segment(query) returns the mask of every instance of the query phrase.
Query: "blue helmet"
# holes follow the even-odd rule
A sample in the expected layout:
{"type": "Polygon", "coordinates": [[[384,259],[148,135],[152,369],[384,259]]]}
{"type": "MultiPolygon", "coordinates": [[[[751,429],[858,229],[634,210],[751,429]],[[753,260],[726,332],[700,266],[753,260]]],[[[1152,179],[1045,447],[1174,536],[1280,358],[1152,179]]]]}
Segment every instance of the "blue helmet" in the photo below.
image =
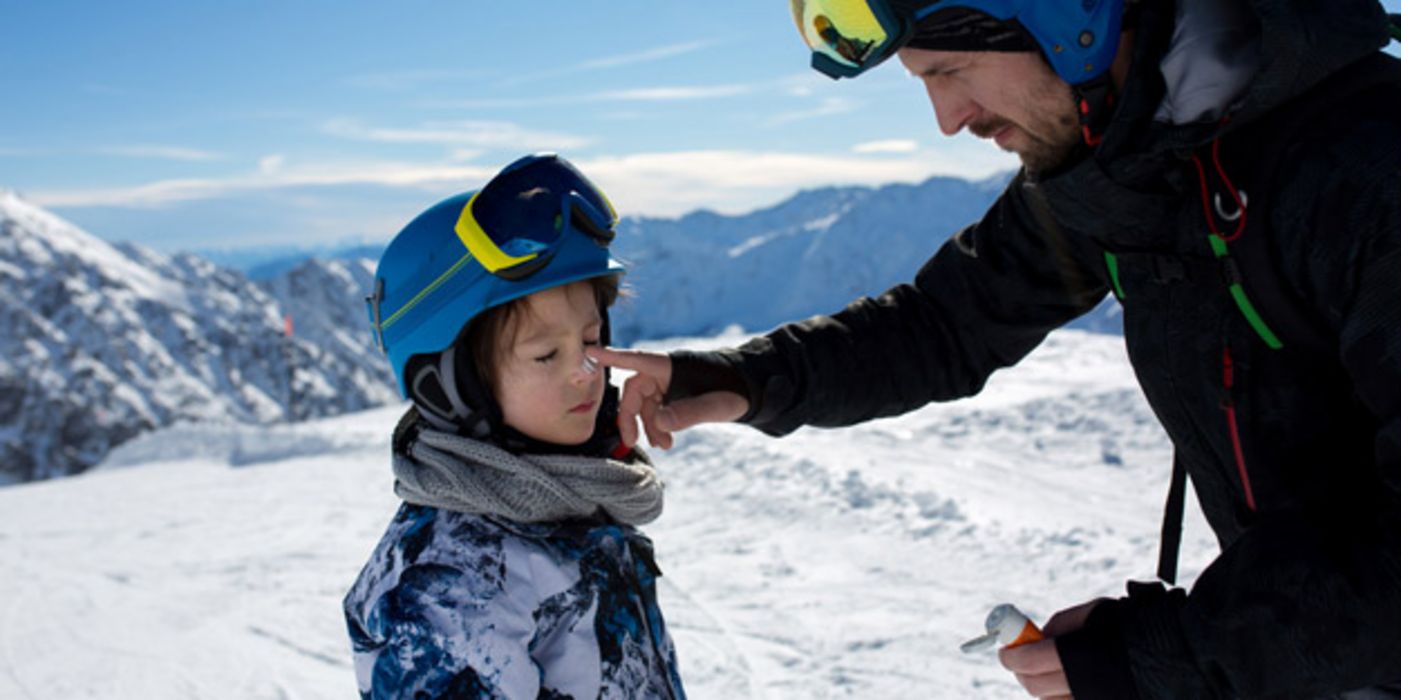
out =
{"type": "Polygon", "coordinates": [[[855,77],[887,59],[916,36],[918,26],[927,20],[938,21],[936,14],[947,10],[971,10],[1001,22],[1018,24],[1033,40],[1056,73],[1070,85],[1077,86],[1100,77],[1110,68],[1117,52],[1125,0],[789,0],[801,35],[812,52],[812,67],[833,78],[855,77]]]}
{"type": "Polygon", "coordinates": [[[480,190],[455,195],[423,211],[397,234],[378,262],[372,294],[367,297],[368,312],[377,345],[387,354],[403,397],[411,397],[406,368],[413,356],[440,353],[450,348],[470,321],[486,310],[545,289],[595,277],[622,273],[625,267],[608,252],[618,216],[607,198],[565,159],[551,154],[527,156],[506,167],[480,190]]]}

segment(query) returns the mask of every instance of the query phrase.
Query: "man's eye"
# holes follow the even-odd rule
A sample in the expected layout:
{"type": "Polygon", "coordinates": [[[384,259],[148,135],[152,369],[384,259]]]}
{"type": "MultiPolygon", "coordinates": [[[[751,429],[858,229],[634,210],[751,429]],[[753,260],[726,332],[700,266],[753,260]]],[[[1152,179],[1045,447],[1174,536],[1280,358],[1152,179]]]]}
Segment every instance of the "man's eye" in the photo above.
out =
{"type": "Polygon", "coordinates": [[[545,355],[534,358],[536,362],[544,364],[548,363],[555,358],[557,354],[557,350],[553,350],[545,355]]]}

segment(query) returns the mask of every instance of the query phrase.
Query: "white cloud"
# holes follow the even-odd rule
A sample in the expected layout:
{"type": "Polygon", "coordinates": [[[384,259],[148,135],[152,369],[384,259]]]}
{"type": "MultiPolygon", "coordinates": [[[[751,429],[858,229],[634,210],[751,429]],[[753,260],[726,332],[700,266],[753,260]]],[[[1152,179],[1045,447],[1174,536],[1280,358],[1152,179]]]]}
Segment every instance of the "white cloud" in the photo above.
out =
{"type": "Polygon", "coordinates": [[[449,122],[432,122],[413,128],[371,127],[352,119],[335,119],[324,124],[323,131],[328,134],[351,140],[401,144],[431,144],[459,148],[496,148],[512,150],[563,150],[580,148],[592,142],[588,138],[574,135],[530,130],[509,122],[475,121],[449,122]]]}
{"type": "Polygon", "coordinates": [[[842,97],[828,97],[823,99],[815,106],[808,109],[783,113],[770,118],[767,122],[767,126],[779,126],[801,121],[855,112],[861,103],[842,97]]]}
{"type": "Polygon", "coordinates": [[[417,88],[428,84],[470,80],[484,75],[482,71],[441,70],[437,69],[423,69],[392,72],[382,72],[357,75],[346,78],[342,81],[350,86],[382,90],[404,90],[417,88]]]}
{"type": "Polygon", "coordinates": [[[271,175],[276,173],[282,169],[286,161],[285,156],[280,154],[274,154],[263,157],[259,161],[259,172],[265,175],[271,175]]]}
{"type": "Polygon", "coordinates": [[[580,169],[607,191],[623,215],[677,216],[703,207],[726,213],[740,213],[777,202],[801,189],[832,185],[879,185],[894,182],[918,182],[935,175],[949,175],[977,179],[1017,166],[1015,158],[981,144],[952,141],[945,148],[916,151],[895,156],[844,155],[735,151],[690,151],[660,152],[574,160],[580,169]]]}
{"type": "Polygon", "coordinates": [[[885,153],[911,153],[920,149],[917,141],[906,139],[893,139],[861,143],[854,146],[852,152],[860,154],[885,153]]]}
{"type": "Polygon", "coordinates": [[[500,81],[499,85],[514,85],[585,72],[591,72],[624,66],[651,63],[705,49],[718,42],[707,40],[698,40],[649,49],[637,52],[582,61],[577,63],[554,69],[522,74],[509,74],[500,81]]]}
{"type": "Polygon", "coordinates": [[[224,156],[214,152],[175,146],[142,144],[109,147],[98,149],[100,154],[111,156],[171,160],[193,162],[223,160],[224,156]]]}
{"type": "Polygon", "coordinates": [[[716,43],[708,40],[687,42],[668,46],[659,47],[634,53],[596,59],[582,62],[578,67],[582,70],[591,70],[643,63],[648,63],[694,52],[708,47],[716,43]]]}
{"type": "Polygon", "coordinates": [[[586,104],[605,102],[670,102],[688,100],[722,99],[742,95],[751,94],[765,88],[760,84],[731,83],[727,84],[696,86],[660,86],[620,89],[600,92],[565,95],[546,95],[518,98],[480,98],[422,101],[416,106],[435,109],[504,109],[586,104]]]}
{"type": "Polygon", "coordinates": [[[603,92],[592,101],[668,101],[710,99],[746,94],[753,91],[753,86],[737,84],[725,85],[685,87],[666,87],[640,88],[603,92]]]}
{"type": "MultiPolygon", "coordinates": [[[[676,216],[702,208],[736,214],[777,202],[800,189],[832,185],[878,185],[894,182],[917,182],[937,174],[979,179],[1016,166],[1015,158],[969,138],[944,141],[939,148],[899,153],[855,154],[822,154],[712,150],[657,152],[572,159],[580,168],[605,189],[624,215],[676,216]]],[[[342,186],[371,186],[454,191],[478,186],[495,173],[498,163],[487,167],[456,163],[367,162],[307,164],[282,162],[280,167],[222,178],[170,180],[119,188],[34,192],[31,199],[41,205],[56,207],[109,206],[143,208],[257,192],[309,187],[328,188],[324,196],[335,197],[331,188],[342,186]]]]}
{"type": "Polygon", "coordinates": [[[34,192],[30,199],[44,207],[84,207],[103,206],[141,208],[156,208],[173,203],[215,199],[232,195],[306,187],[332,187],[354,185],[367,185],[397,188],[406,187],[464,187],[481,182],[494,173],[494,169],[478,166],[387,162],[327,163],[289,167],[276,155],[262,160],[257,172],[218,178],[164,180],[135,186],[34,192]]]}

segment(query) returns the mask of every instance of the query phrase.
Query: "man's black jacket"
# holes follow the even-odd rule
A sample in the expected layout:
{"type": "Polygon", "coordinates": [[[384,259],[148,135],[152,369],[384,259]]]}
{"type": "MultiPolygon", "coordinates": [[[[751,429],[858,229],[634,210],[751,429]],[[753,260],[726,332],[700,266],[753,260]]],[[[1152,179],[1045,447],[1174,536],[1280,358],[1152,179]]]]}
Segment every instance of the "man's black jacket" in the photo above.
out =
{"type": "Polygon", "coordinates": [[[1076,697],[1209,698],[1246,697],[1316,698],[1401,680],[1401,80],[1377,78],[1373,87],[1338,96],[1327,89],[1345,76],[1396,74],[1396,61],[1377,50],[1387,40],[1383,10],[1371,0],[1252,0],[1260,24],[1262,65],[1227,123],[1168,126],[1152,119],[1166,88],[1157,67],[1174,25],[1171,3],[1147,2],[1139,16],[1133,67],[1103,144],[1067,171],[1036,179],[1019,175],[981,221],[955,236],[907,283],[834,314],[780,327],[765,337],[713,357],[739,371],[752,403],[746,421],[769,434],[782,435],[802,425],[843,426],[977,393],[993,371],[1019,361],[1051,331],[1095,306],[1112,287],[1104,253],[1116,256],[1129,354],[1147,398],[1170,436],[1223,551],[1187,592],[1140,585],[1095,613],[1085,631],[1060,644],[1076,697]],[[1213,169],[1206,144],[1220,136],[1225,168],[1263,205],[1248,209],[1285,291],[1317,325],[1317,342],[1267,349],[1229,296],[1211,248],[1193,152],[1213,169]],[[1257,143],[1300,109],[1319,115],[1281,141],[1257,143]],[[1271,149],[1272,172],[1247,175],[1263,150],[1271,149]],[[1233,381],[1225,387],[1227,353],[1233,381]]]}

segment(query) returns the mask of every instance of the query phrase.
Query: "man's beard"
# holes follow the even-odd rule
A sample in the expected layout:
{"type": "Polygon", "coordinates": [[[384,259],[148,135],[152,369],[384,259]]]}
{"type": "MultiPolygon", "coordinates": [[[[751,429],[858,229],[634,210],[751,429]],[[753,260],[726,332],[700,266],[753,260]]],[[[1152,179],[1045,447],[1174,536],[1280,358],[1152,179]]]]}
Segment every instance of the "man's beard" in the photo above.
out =
{"type": "Polygon", "coordinates": [[[967,127],[972,134],[981,138],[990,139],[1003,129],[1009,127],[1017,129],[1025,136],[1028,143],[1019,150],[1011,151],[1016,153],[1028,172],[1033,173],[1050,171],[1065,163],[1080,142],[1078,123],[1073,119],[1061,117],[1044,123],[1044,136],[1038,136],[1000,116],[991,116],[980,121],[969,123],[967,127]]]}

